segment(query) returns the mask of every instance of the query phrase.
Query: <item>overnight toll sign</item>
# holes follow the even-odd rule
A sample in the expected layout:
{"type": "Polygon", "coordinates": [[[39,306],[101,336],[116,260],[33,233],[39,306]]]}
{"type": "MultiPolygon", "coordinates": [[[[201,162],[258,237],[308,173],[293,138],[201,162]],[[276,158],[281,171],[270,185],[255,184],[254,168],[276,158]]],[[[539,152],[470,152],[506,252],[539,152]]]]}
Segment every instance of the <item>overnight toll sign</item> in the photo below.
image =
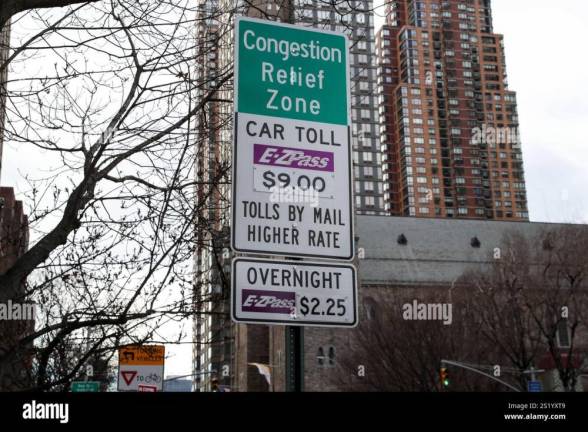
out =
{"type": "Polygon", "coordinates": [[[232,275],[232,317],[234,321],[248,323],[265,323],[307,326],[354,327],[357,323],[357,304],[356,273],[353,266],[344,264],[317,263],[238,258],[233,260],[232,275]]]}
{"type": "Polygon", "coordinates": [[[236,252],[345,260],[350,260],[354,257],[349,99],[348,39],[342,34],[247,18],[239,18],[236,25],[235,98],[235,123],[233,156],[232,247],[236,252]]]}

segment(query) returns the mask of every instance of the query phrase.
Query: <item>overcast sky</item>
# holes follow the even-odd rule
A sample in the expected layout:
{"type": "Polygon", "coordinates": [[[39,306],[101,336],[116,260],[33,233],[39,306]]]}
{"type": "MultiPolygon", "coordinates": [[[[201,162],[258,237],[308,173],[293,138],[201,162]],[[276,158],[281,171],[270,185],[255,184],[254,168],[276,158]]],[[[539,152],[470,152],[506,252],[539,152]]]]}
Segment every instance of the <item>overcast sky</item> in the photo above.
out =
{"type": "MultiPolygon", "coordinates": [[[[495,32],[505,35],[506,61],[510,89],[517,92],[519,117],[530,212],[531,221],[588,223],[588,143],[582,128],[588,127],[588,60],[585,44],[588,39],[588,3],[584,0],[492,0],[495,32]]],[[[376,18],[377,27],[383,20],[376,18]]]]}
{"type": "Polygon", "coordinates": [[[518,93],[518,108],[531,219],[535,221],[588,223],[588,145],[583,128],[588,127],[588,88],[586,82],[588,75],[588,62],[585,45],[588,40],[588,3],[584,0],[564,0],[557,2],[546,0],[493,0],[495,31],[505,35],[506,57],[510,88],[518,93]]]}
{"type": "MultiPolygon", "coordinates": [[[[588,87],[586,83],[588,61],[585,44],[588,39],[588,2],[584,0],[564,0],[557,2],[550,0],[492,0],[495,32],[505,35],[506,57],[510,88],[518,93],[518,107],[531,220],[535,221],[556,222],[588,222],[588,168],[588,148],[583,129],[588,126],[588,87]]],[[[24,187],[16,171],[29,172],[40,169],[43,160],[37,160],[39,167],[30,166],[35,159],[19,153],[9,146],[5,149],[2,185],[24,187]]],[[[180,347],[168,347],[169,358],[166,365],[166,374],[190,374],[191,344],[180,347]]],[[[382,20],[376,20],[377,27],[382,20]]]]}

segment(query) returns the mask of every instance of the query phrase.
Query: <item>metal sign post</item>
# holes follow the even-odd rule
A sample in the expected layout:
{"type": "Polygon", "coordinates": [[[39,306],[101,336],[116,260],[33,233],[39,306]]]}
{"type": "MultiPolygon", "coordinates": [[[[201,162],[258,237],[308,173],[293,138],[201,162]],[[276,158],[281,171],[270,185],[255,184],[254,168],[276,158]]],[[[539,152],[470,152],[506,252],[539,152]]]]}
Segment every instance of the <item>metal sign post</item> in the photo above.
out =
{"type": "Polygon", "coordinates": [[[286,375],[287,379],[286,386],[286,391],[291,392],[302,392],[304,387],[304,327],[294,326],[287,326],[285,329],[287,358],[286,359],[286,375]]]}

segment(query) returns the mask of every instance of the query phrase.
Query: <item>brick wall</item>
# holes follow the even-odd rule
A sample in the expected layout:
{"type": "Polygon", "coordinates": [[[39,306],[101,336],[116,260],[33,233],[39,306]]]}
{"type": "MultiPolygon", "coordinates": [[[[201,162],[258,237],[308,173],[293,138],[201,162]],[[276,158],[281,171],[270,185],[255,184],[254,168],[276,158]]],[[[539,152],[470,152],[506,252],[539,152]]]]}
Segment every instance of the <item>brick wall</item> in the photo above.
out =
{"type": "Polygon", "coordinates": [[[0,273],[4,273],[14,262],[18,258],[25,252],[28,246],[28,224],[27,217],[24,215],[22,202],[16,200],[13,189],[5,187],[0,187],[0,273]]]}

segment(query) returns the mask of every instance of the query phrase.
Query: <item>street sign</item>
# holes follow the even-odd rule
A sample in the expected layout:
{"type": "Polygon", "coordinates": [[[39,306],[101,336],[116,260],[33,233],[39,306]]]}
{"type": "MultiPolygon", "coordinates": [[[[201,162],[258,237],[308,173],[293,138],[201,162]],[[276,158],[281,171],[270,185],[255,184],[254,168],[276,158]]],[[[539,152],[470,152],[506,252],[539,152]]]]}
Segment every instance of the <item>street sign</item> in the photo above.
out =
{"type": "Polygon", "coordinates": [[[71,391],[74,392],[99,392],[100,390],[100,382],[92,381],[79,381],[77,382],[72,382],[71,387],[71,391]]]}
{"type": "Polygon", "coordinates": [[[353,212],[351,159],[348,39],[344,34],[241,17],[236,21],[235,88],[235,112],[233,162],[232,228],[231,245],[236,252],[348,260],[354,257],[353,212]]]}
{"type": "Polygon", "coordinates": [[[157,387],[152,385],[140,385],[142,384],[138,385],[138,391],[141,392],[157,392],[157,387]]]}
{"type": "Polygon", "coordinates": [[[528,381],[528,392],[542,392],[543,390],[543,386],[541,381],[540,381],[534,380],[536,381],[528,381]]]}
{"type": "Polygon", "coordinates": [[[118,391],[140,391],[140,386],[154,387],[156,391],[162,391],[163,386],[165,347],[161,345],[138,345],[136,346],[128,346],[119,348],[119,364],[118,391]]]}
{"type": "Polygon", "coordinates": [[[235,258],[232,264],[232,303],[231,312],[233,320],[240,323],[281,324],[295,326],[353,327],[357,324],[358,308],[355,267],[347,264],[318,263],[239,258],[235,258]]]}

